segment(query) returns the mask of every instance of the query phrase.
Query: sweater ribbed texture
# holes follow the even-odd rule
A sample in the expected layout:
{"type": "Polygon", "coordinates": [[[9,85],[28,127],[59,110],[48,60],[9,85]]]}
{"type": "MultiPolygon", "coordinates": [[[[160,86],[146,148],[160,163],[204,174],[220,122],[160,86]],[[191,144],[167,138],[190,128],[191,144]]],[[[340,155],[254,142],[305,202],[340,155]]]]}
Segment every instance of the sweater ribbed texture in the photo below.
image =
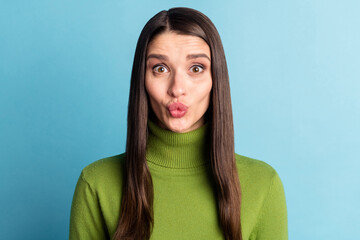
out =
{"type": "MultiPolygon", "coordinates": [[[[148,122],[148,130],[147,161],[152,178],[154,190],[154,227],[151,236],[151,240],[169,240],[192,239],[201,240],[224,239],[219,223],[217,209],[216,193],[212,181],[209,153],[209,128],[208,124],[188,133],[175,133],[161,128],[152,122],[148,122]]],[[[70,240],[111,239],[117,227],[120,214],[125,154],[121,154],[99,160],[84,168],[77,183],[72,203],[70,223],[70,240]]],[[[242,196],[241,215],[242,232],[244,240],[287,240],[287,217],[284,190],[280,179],[275,170],[266,163],[236,154],[236,162],[240,180],[242,196]]]]}
{"type": "Polygon", "coordinates": [[[209,154],[209,145],[207,140],[209,136],[209,131],[208,124],[206,124],[196,130],[185,133],[178,133],[164,130],[151,121],[149,121],[148,124],[149,134],[147,148],[147,160],[153,164],[168,168],[179,169],[187,169],[200,167],[210,163],[209,154]]]}

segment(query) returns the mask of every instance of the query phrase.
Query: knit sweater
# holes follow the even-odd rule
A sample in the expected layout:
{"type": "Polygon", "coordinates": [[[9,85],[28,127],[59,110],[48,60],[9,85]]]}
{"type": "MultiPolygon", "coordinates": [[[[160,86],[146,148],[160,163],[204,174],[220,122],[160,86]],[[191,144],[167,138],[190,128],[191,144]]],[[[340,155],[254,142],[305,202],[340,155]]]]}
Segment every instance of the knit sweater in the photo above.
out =
{"type": "MultiPolygon", "coordinates": [[[[146,159],[152,177],[154,192],[153,208],[154,212],[154,225],[150,240],[163,240],[192,239],[201,240],[224,239],[220,226],[217,211],[217,206],[214,187],[211,180],[211,171],[209,153],[209,128],[207,124],[193,131],[186,133],[175,133],[161,128],[149,121],[149,132],[146,159]]],[[[84,168],[77,183],[72,203],[70,225],[70,240],[90,240],[111,239],[117,227],[120,211],[125,154],[123,154],[99,160],[84,168]]],[[[236,154],[236,163],[239,175],[242,195],[241,202],[241,223],[243,240],[282,240],[287,239],[287,215],[284,191],[280,178],[274,169],[264,162],[236,154]]]]}

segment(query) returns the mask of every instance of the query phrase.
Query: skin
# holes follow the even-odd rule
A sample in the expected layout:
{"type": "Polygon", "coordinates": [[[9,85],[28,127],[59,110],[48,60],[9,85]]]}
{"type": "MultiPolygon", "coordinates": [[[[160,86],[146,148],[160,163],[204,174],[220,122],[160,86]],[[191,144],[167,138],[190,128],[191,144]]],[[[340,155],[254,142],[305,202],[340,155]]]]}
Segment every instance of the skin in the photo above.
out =
{"type": "Polygon", "coordinates": [[[209,106],[212,86],[211,67],[211,55],[210,48],[204,40],[196,36],[182,35],[173,32],[167,31],[158,35],[149,43],[147,53],[145,83],[146,90],[148,94],[151,107],[157,118],[156,121],[159,126],[174,132],[183,133],[194,130],[202,126],[205,122],[205,113],[209,106]],[[171,115],[167,106],[175,102],[180,102],[188,107],[186,114],[182,117],[178,118],[171,115]]]}

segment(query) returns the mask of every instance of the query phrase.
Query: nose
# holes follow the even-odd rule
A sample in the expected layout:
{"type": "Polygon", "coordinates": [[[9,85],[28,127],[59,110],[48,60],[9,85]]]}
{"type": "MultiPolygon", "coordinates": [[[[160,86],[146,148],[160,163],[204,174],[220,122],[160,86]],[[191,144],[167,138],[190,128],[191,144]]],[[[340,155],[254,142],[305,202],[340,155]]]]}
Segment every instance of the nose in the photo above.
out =
{"type": "Polygon", "coordinates": [[[186,94],[186,76],[180,72],[178,71],[172,73],[174,74],[172,75],[170,81],[171,79],[170,85],[168,90],[168,94],[173,97],[176,98],[178,98],[186,94]]]}

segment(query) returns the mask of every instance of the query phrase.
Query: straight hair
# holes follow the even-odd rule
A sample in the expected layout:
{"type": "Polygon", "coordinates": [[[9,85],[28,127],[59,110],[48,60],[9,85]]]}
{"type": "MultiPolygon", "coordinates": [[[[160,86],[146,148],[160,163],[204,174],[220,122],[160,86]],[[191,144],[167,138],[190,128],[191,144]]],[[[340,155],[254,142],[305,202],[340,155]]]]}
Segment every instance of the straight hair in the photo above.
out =
{"type": "Polygon", "coordinates": [[[211,72],[213,84],[208,112],[211,129],[210,156],[212,175],[216,193],[218,217],[222,231],[226,240],[242,240],[240,215],[241,197],[240,184],[235,160],[233,120],[228,72],[224,51],[219,34],[214,25],[208,17],[196,10],[188,8],[172,8],[167,11],[161,11],[149,20],[144,27],[139,37],[136,48],[132,70],[128,109],[126,155],[125,159],[123,189],[119,221],[113,240],[149,240],[154,225],[153,207],[153,189],[152,178],[146,161],[146,151],[148,130],[147,125],[150,110],[145,85],[146,57],[148,45],[155,36],[169,30],[178,34],[195,36],[203,39],[209,46],[211,53],[211,72]]]}

